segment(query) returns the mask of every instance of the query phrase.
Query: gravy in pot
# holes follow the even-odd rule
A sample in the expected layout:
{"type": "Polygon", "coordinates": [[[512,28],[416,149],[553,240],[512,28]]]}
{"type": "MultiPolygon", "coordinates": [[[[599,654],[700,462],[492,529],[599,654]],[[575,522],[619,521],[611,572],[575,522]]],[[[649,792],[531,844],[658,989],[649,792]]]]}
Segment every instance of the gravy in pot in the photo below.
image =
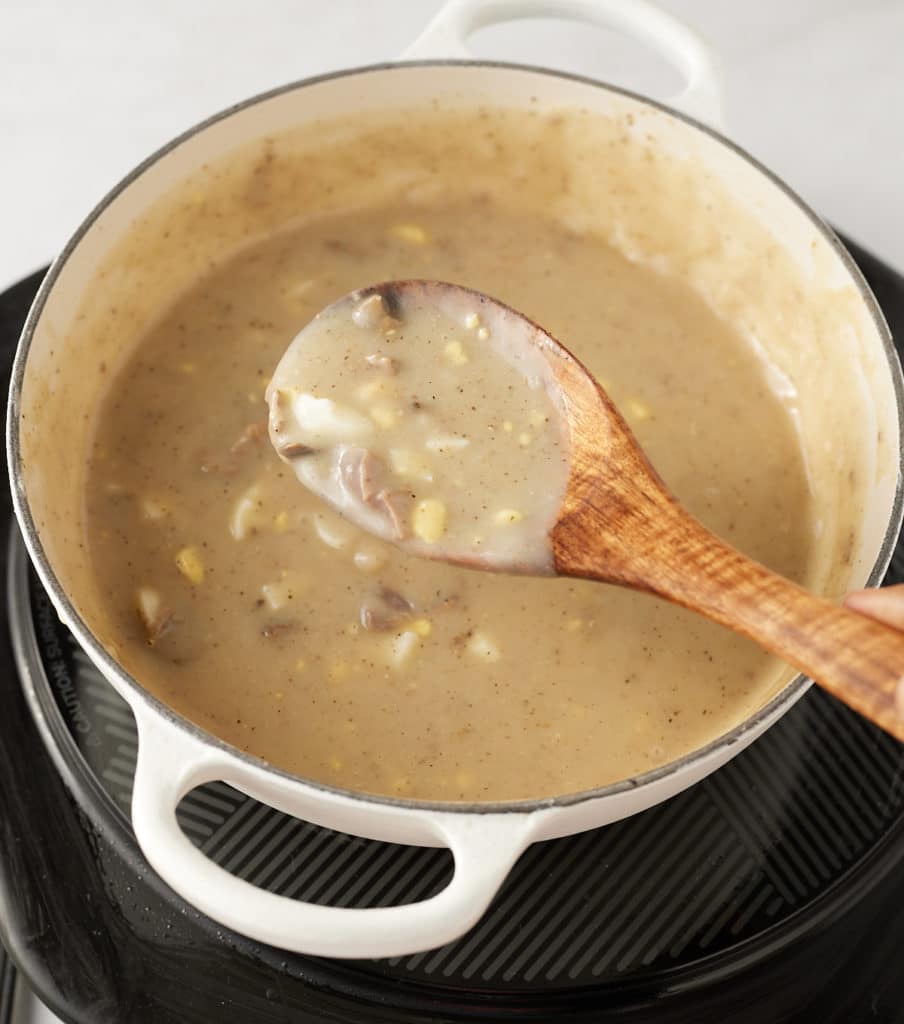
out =
{"type": "MultiPolygon", "coordinates": [[[[151,692],[217,736],[292,773],[354,790],[432,800],[472,801],[535,798],[593,788],[646,771],[699,747],[744,719],[787,679],[786,669],[751,643],[664,602],[598,584],[475,572],[407,555],[342,519],[302,487],[268,442],[265,391],[286,347],[306,322],[341,295],[374,281],[417,277],[454,281],[498,297],[563,339],[609,391],[664,480],[695,516],[740,549],[789,577],[805,581],[811,549],[811,509],[803,458],[791,420],[754,349],[684,284],[624,258],[598,238],[578,235],[544,213],[514,213],[483,190],[447,199],[439,188],[430,198],[315,217],[252,243],[195,281],[154,322],[111,382],[97,419],[87,492],[87,530],[95,572],[118,623],[117,657],[151,692]]],[[[512,419],[512,443],[534,427],[512,419]]]]}

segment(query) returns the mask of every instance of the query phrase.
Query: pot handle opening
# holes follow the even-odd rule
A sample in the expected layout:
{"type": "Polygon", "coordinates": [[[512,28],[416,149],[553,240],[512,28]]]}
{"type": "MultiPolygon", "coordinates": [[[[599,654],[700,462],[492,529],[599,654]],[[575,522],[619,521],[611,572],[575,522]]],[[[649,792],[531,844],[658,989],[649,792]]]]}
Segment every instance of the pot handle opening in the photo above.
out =
{"type": "MultiPolygon", "coordinates": [[[[157,712],[139,705],[133,708],[140,736],[132,800],[132,822],[138,842],[149,863],[167,884],[193,906],[218,923],[254,940],[300,954],[347,958],[369,958],[403,956],[441,946],[462,936],[481,918],[522,851],[530,844],[535,827],[530,814],[428,812],[431,835],[421,845],[446,846],[454,856],[454,875],[444,890],[420,902],[378,908],[345,908],[313,904],[269,892],[235,876],[209,859],[182,831],[175,812],[186,793],[210,781],[223,781],[266,803],[272,803],[243,763],[160,718],[157,712]]],[[[317,822],[329,827],[330,805],[337,802],[337,795],[307,787],[306,799],[317,822]]],[[[399,808],[370,803],[371,813],[382,808],[391,816],[399,808]]]]}
{"type": "Polygon", "coordinates": [[[449,0],[415,41],[403,53],[401,60],[450,59],[476,59],[466,45],[470,34],[489,25],[522,19],[543,18],[558,18],[583,22],[621,31],[656,50],[681,73],[685,80],[684,90],[665,100],[665,104],[719,130],[723,128],[722,97],[716,56],[704,40],[680,20],[647,0],[449,0]]]}

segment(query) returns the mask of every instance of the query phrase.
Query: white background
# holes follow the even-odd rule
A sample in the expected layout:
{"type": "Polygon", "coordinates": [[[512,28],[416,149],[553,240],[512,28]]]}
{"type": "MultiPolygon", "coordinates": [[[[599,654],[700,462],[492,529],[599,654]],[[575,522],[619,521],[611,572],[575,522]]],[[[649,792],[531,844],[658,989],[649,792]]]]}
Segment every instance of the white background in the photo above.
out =
{"type": "MultiPolygon", "coordinates": [[[[259,90],[330,69],[392,59],[403,50],[440,6],[440,0],[269,0],[0,0],[0,288],[49,260],[94,203],[135,163],[176,133],[213,112],[259,90]]],[[[904,271],[904,0],[661,0],[663,4],[701,31],[723,59],[728,133],[783,177],[830,221],[904,271]]],[[[473,38],[478,55],[550,64],[598,76],[663,98],[675,82],[674,73],[638,44],[584,27],[546,24],[487,29],[473,38]]]]}
{"type": "MultiPolygon", "coordinates": [[[[185,127],[248,95],[293,80],[332,69],[394,59],[440,7],[440,0],[118,0],[0,0],[0,288],[47,262],[96,201],[140,159],[185,127]]],[[[728,134],[773,169],[836,226],[904,272],[904,0],[660,0],[704,35],[722,58],[728,134]]],[[[659,58],[613,34],[555,23],[486,29],[471,40],[477,56],[540,63],[585,73],[664,99],[678,84],[675,74],[659,58]]],[[[39,1020],[28,1011],[20,1019],[39,1020]]]]}

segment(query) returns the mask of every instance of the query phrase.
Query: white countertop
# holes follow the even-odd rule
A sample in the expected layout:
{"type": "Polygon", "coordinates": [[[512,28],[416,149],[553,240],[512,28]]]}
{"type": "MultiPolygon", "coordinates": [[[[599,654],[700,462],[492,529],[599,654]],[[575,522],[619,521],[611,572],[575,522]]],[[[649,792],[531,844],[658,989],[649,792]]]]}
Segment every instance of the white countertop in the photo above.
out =
{"type": "MultiPolygon", "coordinates": [[[[47,262],[102,194],[150,151],[187,126],[247,95],[318,72],[395,58],[439,7],[441,0],[270,0],[252,5],[243,0],[155,0],[154,4],[105,0],[5,0],[0,7],[0,287],[47,262]]],[[[728,133],[780,175],[839,228],[904,272],[904,4],[899,0],[764,0],[751,4],[716,0],[661,0],[664,5],[702,32],[723,58],[728,133]]],[[[675,74],[636,43],[608,33],[560,24],[486,29],[473,40],[480,56],[545,63],[593,75],[661,97],[675,74]]]]}
{"type": "MultiPolygon", "coordinates": [[[[0,288],[49,261],[94,203],[140,159],[185,127],[246,96],[292,80],[332,69],[394,59],[440,7],[440,0],[260,0],[157,0],[153,3],[123,0],[4,0],[0,8],[0,288]]],[[[713,0],[660,0],[705,35],[723,60],[728,134],[774,170],[836,226],[904,272],[904,6],[900,0],[759,0],[754,4],[713,0]]],[[[565,25],[520,25],[486,30],[472,41],[479,56],[546,64],[591,75],[659,97],[667,95],[674,74],[639,45],[614,35],[565,25]]],[[[24,1002],[17,1019],[37,1022],[51,1019],[24,1002]]]]}

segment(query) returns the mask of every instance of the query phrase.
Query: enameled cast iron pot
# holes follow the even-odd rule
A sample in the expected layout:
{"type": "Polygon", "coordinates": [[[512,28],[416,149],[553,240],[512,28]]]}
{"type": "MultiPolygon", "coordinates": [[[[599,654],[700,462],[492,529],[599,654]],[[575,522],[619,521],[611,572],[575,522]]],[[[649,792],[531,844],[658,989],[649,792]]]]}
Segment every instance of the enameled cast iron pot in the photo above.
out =
{"type": "MultiPolygon", "coordinates": [[[[149,158],[99,204],[56,260],[37,297],[22,336],[13,372],[8,421],[9,462],[16,514],[32,560],[60,615],[112,686],[132,706],[140,738],[131,817],[139,843],[151,864],[180,895],[217,921],[257,940],[302,953],[358,958],[408,954],[455,940],[480,918],[518,856],[531,843],[597,827],[640,811],[690,786],[737,754],[789,709],[809,684],[799,676],[743,724],[705,747],[654,772],[597,790],[538,801],[464,806],[366,796],[295,778],[233,748],[172,712],[121,669],[92,631],[93,610],[82,584],[87,572],[79,537],[81,452],[85,450],[93,384],[79,379],[78,358],[66,348],[78,305],[104,253],[128,230],[131,220],[192,168],[286,125],[365,110],[391,110],[406,102],[457,95],[485,103],[524,107],[533,96],[543,105],[587,108],[601,117],[636,115],[658,147],[678,150],[717,179],[750,214],[769,226],[778,249],[832,283],[813,296],[848,295],[832,341],[799,372],[801,430],[825,483],[825,512],[841,495],[828,454],[847,446],[863,484],[852,564],[836,579],[835,590],[879,582],[890,558],[901,518],[899,424],[902,390],[899,364],[876,302],[832,232],[780,182],[708,126],[719,126],[719,99],[712,59],[698,37],[665,13],[636,0],[452,0],[400,63],[343,72],[297,83],[243,103],[189,131],[149,158]],[[299,819],[373,839],[450,848],[455,858],[454,878],[443,892],[421,903],[388,908],[348,909],[306,904],[257,889],[213,864],[182,834],[174,810],[189,790],[211,780],[222,780],[299,819]],[[619,28],[657,47],[684,75],[688,88],[665,107],[594,81],[534,68],[464,60],[466,35],[485,24],[527,16],[567,17],[619,28]],[[819,419],[828,403],[838,414],[819,419]]],[[[107,284],[113,302],[120,283],[112,277],[107,284]]]]}

